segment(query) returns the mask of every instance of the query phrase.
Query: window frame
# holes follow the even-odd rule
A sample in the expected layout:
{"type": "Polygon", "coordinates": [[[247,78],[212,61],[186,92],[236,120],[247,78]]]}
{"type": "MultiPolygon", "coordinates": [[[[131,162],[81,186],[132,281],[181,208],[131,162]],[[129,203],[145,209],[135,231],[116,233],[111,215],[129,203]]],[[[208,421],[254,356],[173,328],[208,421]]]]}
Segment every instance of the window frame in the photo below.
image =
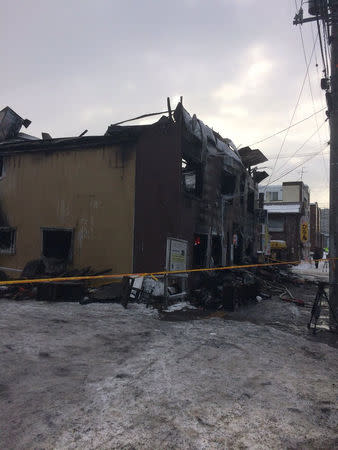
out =
{"type": "Polygon", "coordinates": [[[12,227],[6,226],[7,227],[1,226],[0,228],[0,232],[3,231],[7,231],[13,233],[13,239],[11,239],[12,243],[11,242],[11,247],[6,249],[2,249],[0,246],[0,254],[7,255],[12,255],[16,254],[16,242],[17,238],[16,237],[17,233],[17,229],[16,227],[12,227]]]}
{"type": "Polygon", "coordinates": [[[70,232],[71,234],[71,243],[68,258],[63,260],[70,264],[73,260],[74,237],[74,228],[58,227],[40,227],[41,235],[41,257],[44,258],[50,258],[52,257],[45,256],[44,253],[44,231],[61,231],[70,232]]]}
{"type": "Polygon", "coordinates": [[[271,217],[271,215],[268,219],[268,225],[269,231],[274,232],[284,232],[285,230],[285,217],[271,217]],[[278,220],[282,222],[282,227],[278,227],[272,228],[271,225],[271,219],[276,220],[278,220]]]}
{"type": "Polygon", "coordinates": [[[279,198],[279,192],[277,191],[271,191],[270,194],[270,201],[274,202],[275,201],[280,201],[279,198]],[[273,198],[273,197],[277,197],[278,198],[273,198]]]}
{"type": "Polygon", "coordinates": [[[2,170],[0,172],[0,180],[4,178],[5,176],[5,157],[2,155],[0,155],[0,161],[2,161],[2,166],[0,162],[0,167],[2,167],[2,170]]]}

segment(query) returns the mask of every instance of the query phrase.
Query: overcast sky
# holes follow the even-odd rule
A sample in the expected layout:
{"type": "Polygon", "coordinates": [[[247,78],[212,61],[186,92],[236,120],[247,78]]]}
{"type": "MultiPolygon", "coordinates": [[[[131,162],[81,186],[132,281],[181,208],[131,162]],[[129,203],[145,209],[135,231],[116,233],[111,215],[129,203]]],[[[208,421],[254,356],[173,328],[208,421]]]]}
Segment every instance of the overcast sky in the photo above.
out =
{"type": "MultiPolygon", "coordinates": [[[[168,95],[174,104],[182,94],[185,107],[225,137],[231,138],[237,146],[249,145],[288,126],[303,82],[306,66],[302,49],[299,27],[292,25],[295,9],[295,0],[142,0],[1,0],[0,41],[1,62],[0,107],[10,106],[23,117],[33,121],[27,132],[40,137],[43,130],[55,137],[77,135],[88,127],[88,135],[103,134],[109,124],[146,113],[165,110],[168,95]]],[[[324,122],[326,113],[322,112],[313,118],[290,130],[270,181],[298,165],[323,148],[328,140],[328,124],[324,124],[321,129],[291,161],[290,157],[324,122]]],[[[328,203],[328,147],[324,152],[304,165],[303,181],[311,188],[311,201],[317,201],[322,207],[328,203]]],[[[318,45],[316,51],[319,68],[314,57],[309,70],[314,102],[311,96],[307,80],[294,120],[297,121],[324,107],[324,92],[318,87],[322,68],[318,45]]],[[[282,134],[257,146],[271,159],[264,165],[271,174],[284,137],[282,134]]],[[[308,24],[303,26],[304,40],[308,59],[312,49],[315,28],[308,24]]],[[[298,180],[302,177],[299,168],[275,183],[298,180]]]]}

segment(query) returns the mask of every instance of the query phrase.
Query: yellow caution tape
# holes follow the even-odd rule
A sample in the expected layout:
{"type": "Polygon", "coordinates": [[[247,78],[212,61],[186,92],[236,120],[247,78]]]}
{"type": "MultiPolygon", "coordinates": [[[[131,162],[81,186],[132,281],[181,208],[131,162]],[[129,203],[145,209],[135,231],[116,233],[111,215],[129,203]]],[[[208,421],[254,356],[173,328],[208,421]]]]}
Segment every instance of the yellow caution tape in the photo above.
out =
{"type": "MultiPolygon", "coordinates": [[[[168,271],[151,272],[141,273],[131,273],[115,274],[91,276],[63,277],[42,278],[34,279],[27,279],[0,281],[0,285],[13,285],[37,283],[43,283],[63,281],[78,281],[93,280],[116,279],[120,279],[124,277],[141,277],[150,276],[156,280],[157,280],[156,276],[176,274],[217,271],[235,269],[275,266],[279,265],[294,264],[298,264],[302,261],[284,261],[282,262],[266,263],[242,265],[237,265],[218,267],[208,268],[192,269],[168,271]]],[[[328,258],[324,259],[317,259],[313,261],[333,261],[338,259],[338,258],[328,258]]]]}

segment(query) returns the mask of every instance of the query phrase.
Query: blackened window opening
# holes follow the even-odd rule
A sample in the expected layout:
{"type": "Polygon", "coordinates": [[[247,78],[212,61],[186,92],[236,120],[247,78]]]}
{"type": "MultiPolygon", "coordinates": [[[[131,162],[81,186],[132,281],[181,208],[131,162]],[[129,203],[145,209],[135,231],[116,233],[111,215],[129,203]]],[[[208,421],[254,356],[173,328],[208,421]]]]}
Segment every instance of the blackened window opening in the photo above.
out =
{"type": "Polygon", "coordinates": [[[5,227],[7,228],[0,228],[0,253],[5,253],[10,254],[15,252],[15,233],[16,233],[15,229],[5,227]]]}
{"type": "Polygon", "coordinates": [[[247,208],[248,212],[254,212],[255,202],[255,200],[254,191],[250,190],[248,193],[247,202],[247,208]]]}
{"type": "Polygon", "coordinates": [[[67,260],[71,259],[72,233],[72,231],[66,230],[49,230],[45,229],[43,232],[43,256],[49,258],[53,258],[63,260],[67,260]]]}
{"type": "Polygon", "coordinates": [[[221,190],[223,195],[229,195],[234,194],[236,186],[236,176],[230,174],[224,173],[223,172],[221,183],[221,190]]]}
{"type": "Polygon", "coordinates": [[[202,193],[202,168],[201,164],[193,162],[188,160],[182,159],[182,182],[183,188],[185,192],[190,193],[196,196],[200,197],[202,193]]]}

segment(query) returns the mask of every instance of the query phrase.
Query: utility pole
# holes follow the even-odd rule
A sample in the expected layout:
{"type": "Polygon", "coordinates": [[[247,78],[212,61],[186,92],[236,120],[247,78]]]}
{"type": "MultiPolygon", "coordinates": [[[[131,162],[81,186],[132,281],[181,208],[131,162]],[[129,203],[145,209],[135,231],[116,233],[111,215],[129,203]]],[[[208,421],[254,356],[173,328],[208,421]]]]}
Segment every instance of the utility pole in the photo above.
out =
{"type": "MultiPolygon", "coordinates": [[[[329,233],[330,245],[329,256],[335,258],[338,256],[338,169],[338,21],[338,2],[333,2],[335,3],[332,7],[333,22],[331,28],[331,86],[332,110],[329,117],[330,123],[330,218],[329,233]]],[[[335,259],[330,261],[330,294],[329,298],[333,311],[330,315],[330,326],[331,330],[338,332],[338,325],[335,320],[338,316],[338,260],[335,259]]]]}
{"type": "Polygon", "coordinates": [[[301,25],[308,22],[317,22],[317,26],[324,67],[324,76],[321,81],[321,87],[326,91],[327,111],[330,127],[330,197],[329,240],[330,246],[329,250],[330,264],[330,271],[329,275],[330,287],[330,329],[338,333],[338,258],[338,226],[338,0],[309,0],[308,5],[309,17],[303,18],[303,10],[301,7],[294,19],[294,25],[301,25]],[[327,29],[327,45],[331,47],[330,78],[328,74],[329,67],[325,67],[325,58],[323,55],[323,40],[325,40],[325,33],[321,34],[321,29],[320,24],[322,24],[322,30],[327,29]]]}

